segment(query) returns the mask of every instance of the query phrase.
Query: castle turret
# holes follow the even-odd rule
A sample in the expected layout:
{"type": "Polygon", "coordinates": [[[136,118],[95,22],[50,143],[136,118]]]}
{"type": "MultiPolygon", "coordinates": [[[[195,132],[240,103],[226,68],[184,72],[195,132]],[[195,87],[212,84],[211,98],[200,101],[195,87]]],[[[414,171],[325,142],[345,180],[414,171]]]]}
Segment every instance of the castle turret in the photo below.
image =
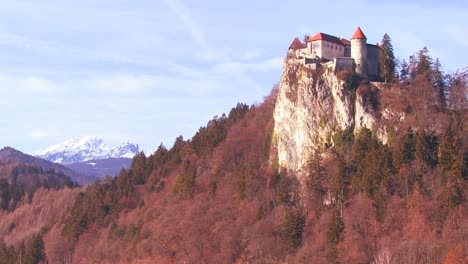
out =
{"type": "Polygon", "coordinates": [[[356,68],[355,69],[356,73],[362,76],[363,77],[367,78],[368,67],[367,62],[367,39],[360,27],[358,27],[352,37],[351,42],[351,57],[354,59],[356,68]]]}

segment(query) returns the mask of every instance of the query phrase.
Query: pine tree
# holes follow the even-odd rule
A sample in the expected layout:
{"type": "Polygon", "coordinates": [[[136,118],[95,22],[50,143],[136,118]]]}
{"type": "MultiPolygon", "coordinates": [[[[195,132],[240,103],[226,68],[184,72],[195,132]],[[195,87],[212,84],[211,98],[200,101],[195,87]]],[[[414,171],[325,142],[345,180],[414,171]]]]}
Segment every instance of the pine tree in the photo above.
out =
{"type": "Polygon", "coordinates": [[[313,194],[315,197],[319,199],[322,204],[323,200],[323,196],[325,195],[326,191],[322,185],[322,182],[325,178],[325,168],[321,164],[321,157],[319,153],[314,153],[308,165],[308,175],[306,184],[309,192],[313,194]]]}
{"type": "Polygon", "coordinates": [[[438,140],[436,136],[432,135],[426,135],[424,131],[416,132],[415,143],[415,157],[419,160],[432,167],[434,167],[437,163],[437,154],[438,140]]]}
{"type": "Polygon", "coordinates": [[[429,53],[429,50],[425,47],[418,52],[418,57],[416,69],[417,74],[425,76],[429,81],[431,80],[433,67],[433,60],[429,53]]]}
{"type": "Polygon", "coordinates": [[[286,244],[288,251],[295,252],[302,244],[302,236],[305,224],[305,217],[301,209],[291,209],[287,214],[285,220],[283,224],[283,239],[286,244]]]}
{"type": "Polygon", "coordinates": [[[415,155],[415,143],[414,134],[411,128],[409,128],[407,133],[400,142],[399,144],[399,148],[397,154],[397,162],[399,168],[402,164],[406,164],[410,162],[414,159],[415,155]]]}
{"type": "Polygon", "coordinates": [[[438,58],[436,58],[436,60],[434,64],[434,68],[432,74],[433,86],[438,92],[440,102],[442,106],[446,106],[446,100],[447,96],[445,80],[445,76],[442,70],[442,67],[438,58]]]}
{"type": "Polygon", "coordinates": [[[342,240],[342,234],[344,230],[344,224],[341,217],[340,216],[338,211],[335,211],[332,215],[331,219],[330,220],[326,234],[326,241],[329,246],[334,247],[342,240]]]}
{"type": "Polygon", "coordinates": [[[454,134],[450,126],[446,128],[445,132],[442,136],[441,142],[439,148],[439,159],[440,163],[444,169],[450,170],[452,166],[452,161],[455,154],[456,150],[454,135],[454,134]]]}
{"type": "Polygon", "coordinates": [[[335,175],[332,175],[330,185],[330,192],[335,202],[336,202],[337,208],[341,212],[340,215],[342,214],[343,204],[346,199],[347,193],[347,188],[348,182],[346,169],[345,164],[342,158],[337,159],[337,170],[335,175]]]}
{"type": "Polygon", "coordinates": [[[383,78],[385,82],[391,82],[395,79],[395,74],[396,62],[394,54],[390,36],[386,33],[384,34],[381,44],[381,50],[380,63],[382,78],[383,78]]]}
{"type": "Polygon", "coordinates": [[[188,199],[192,197],[195,180],[196,172],[196,168],[187,160],[184,165],[183,171],[177,176],[174,188],[173,190],[176,195],[181,199],[188,199]]]}
{"type": "Polygon", "coordinates": [[[44,242],[41,236],[39,235],[33,235],[31,239],[29,241],[25,249],[24,258],[23,263],[34,264],[36,264],[46,260],[46,256],[44,246],[44,242]]]}
{"type": "Polygon", "coordinates": [[[400,77],[400,81],[405,84],[408,83],[410,75],[410,70],[409,65],[404,58],[402,62],[401,61],[400,77]]]}
{"type": "Polygon", "coordinates": [[[133,179],[135,184],[144,184],[148,176],[149,172],[147,172],[146,167],[146,157],[143,151],[142,151],[136,155],[135,156],[132,161],[131,168],[131,169],[133,173],[133,179]]]}
{"type": "Polygon", "coordinates": [[[417,59],[416,55],[413,55],[409,57],[409,62],[408,66],[409,72],[409,79],[411,83],[415,78],[418,72],[417,70],[419,61],[418,62],[418,57],[417,59]]]}

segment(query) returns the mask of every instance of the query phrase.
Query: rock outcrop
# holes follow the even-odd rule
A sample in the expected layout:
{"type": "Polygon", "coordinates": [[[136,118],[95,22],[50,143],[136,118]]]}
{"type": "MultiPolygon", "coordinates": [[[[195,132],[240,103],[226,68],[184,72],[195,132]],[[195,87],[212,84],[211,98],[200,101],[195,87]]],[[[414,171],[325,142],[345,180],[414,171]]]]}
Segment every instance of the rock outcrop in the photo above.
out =
{"type": "MultiPolygon", "coordinates": [[[[378,112],[378,95],[380,89],[368,83],[360,85],[361,79],[350,73],[342,73],[336,74],[329,70],[324,68],[315,69],[315,67],[293,59],[286,59],[284,63],[283,72],[280,83],[274,115],[275,124],[273,140],[277,150],[277,160],[280,167],[297,175],[301,179],[305,173],[305,167],[314,152],[321,151],[333,145],[333,135],[339,131],[346,131],[354,132],[364,127],[372,129],[382,115],[378,112]]],[[[386,133],[384,128],[377,133],[385,142],[386,133]]]]}

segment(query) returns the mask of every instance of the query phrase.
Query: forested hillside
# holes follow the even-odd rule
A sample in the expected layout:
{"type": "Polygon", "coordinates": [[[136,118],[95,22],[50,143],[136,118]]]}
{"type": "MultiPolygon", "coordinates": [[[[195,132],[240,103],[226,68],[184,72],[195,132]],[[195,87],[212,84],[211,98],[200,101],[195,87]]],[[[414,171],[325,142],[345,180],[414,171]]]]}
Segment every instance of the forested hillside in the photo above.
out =
{"type": "MultiPolygon", "coordinates": [[[[119,175],[90,185],[86,189],[60,190],[67,194],[54,199],[63,207],[53,207],[59,217],[47,220],[37,229],[37,224],[28,229],[22,224],[24,241],[2,241],[0,247],[0,263],[39,263],[100,263],[403,263],[466,263],[468,239],[467,168],[468,159],[466,123],[468,119],[467,96],[468,79],[467,70],[437,78],[435,74],[441,72],[440,65],[433,63],[427,51],[422,50],[416,60],[402,66],[402,72],[378,89],[372,88],[366,80],[350,83],[352,92],[365,94],[370,108],[389,107],[404,113],[405,117],[384,143],[373,130],[364,127],[355,133],[351,130],[336,131],[327,145],[309,159],[305,182],[301,183],[296,176],[281,169],[276,158],[273,134],[273,115],[278,89],[274,88],[261,104],[250,106],[240,103],[226,115],[213,118],[189,140],[178,137],[170,149],[162,145],[150,156],[140,153],[134,158],[130,169],[121,171],[119,175]]],[[[10,216],[30,207],[41,208],[41,200],[35,195],[31,203],[24,202],[5,208],[0,223],[1,237],[5,237],[15,229],[15,220],[10,216]],[[12,224],[11,230],[1,228],[12,224]]],[[[40,196],[47,200],[59,191],[40,189],[40,196]]],[[[30,212],[41,215],[41,210],[30,212]]]]}
{"type": "Polygon", "coordinates": [[[18,204],[22,202],[30,202],[33,198],[35,191],[40,188],[51,189],[59,189],[65,187],[73,188],[78,186],[71,178],[60,171],[56,171],[52,169],[45,170],[41,167],[33,165],[24,164],[12,161],[4,162],[0,162],[0,209],[7,211],[14,211],[18,204]]]}

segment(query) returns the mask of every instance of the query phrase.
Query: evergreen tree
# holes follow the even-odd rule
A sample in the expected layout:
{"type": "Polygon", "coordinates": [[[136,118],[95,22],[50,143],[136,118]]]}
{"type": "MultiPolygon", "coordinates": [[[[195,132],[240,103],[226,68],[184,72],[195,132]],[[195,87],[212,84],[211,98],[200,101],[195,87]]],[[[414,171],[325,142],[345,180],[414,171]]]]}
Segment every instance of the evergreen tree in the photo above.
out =
{"type": "Polygon", "coordinates": [[[295,252],[302,244],[302,236],[304,228],[305,222],[305,217],[301,209],[293,209],[287,213],[286,218],[283,224],[283,239],[287,247],[290,252],[295,252]]]}
{"type": "Polygon", "coordinates": [[[436,136],[432,135],[426,135],[424,131],[420,131],[416,133],[415,142],[415,157],[419,160],[432,167],[437,166],[437,156],[438,140],[436,136]]]}
{"type": "Polygon", "coordinates": [[[347,188],[348,182],[345,164],[342,158],[338,158],[337,163],[337,170],[335,175],[332,175],[330,185],[330,192],[337,206],[337,208],[342,214],[343,204],[346,199],[347,193],[347,188]]]}
{"type": "Polygon", "coordinates": [[[24,259],[21,263],[30,264],[36,264],[46,260],[46,256],[44,248],[44,242],[40,234],[37,235],[33,235],[29,241],[25,249],[24,255],[24,259]]]}
{"type": "Polygon", "coordinates": [[[176,195],[181,199],[188,199],[192,197],[195,180],[196,172],[196,168],[189,162],[191,161],[186,160],[184,164],[184,167],[182,172],[177,176],[174,188],[173,190],[176,195]]]}
{"type": "Polygon", "coordinates": [[[404,58],[403,61],[401,63],[399,78],[400,78],[400,82],[405,83],[405,84],[408,83],[410,75],[410,72],[409,65],[404,58]]]}
{"type": "Polygon", "coordinates": [[[430,81],[432,76],[433,64],[433,60],[429,53],[429,50],[425,47],[418,52],[418,57],[416,69],[416,73],[424,76],[430,81]]]}
{"type": "Polygon", "coordinates": [[[309,192],[319,199],[320,202],[323,203],[323,197],[326,193],[325,189],[322,185],[322,181],[326,178],[325,169],[321,164],[321,157],[319,153],[314,153],[308,165],[308,175],[306,184],[309,192]]]}
{"type": "Polygon", "coordinates": [[[406,164],[414,160],[415,154],[415,143],[414,134],[411,128],[409,128],[407,134],[402,139],[399,143],[397,154],[397,158],[396,161],[399,168],[402,164],[406,164]]]}
{"type": "Polygon", "coordinates": [[[132,161],[131,168],[131,169],[133,173],[133,180],[135,184],[143,184],[145,183],[149,173],[146,169],[146,157],[143,151],[142,151],[136,155],[135,156],[132,161]]]}
{"type": "Polygon", "coordinates": [[[456,150],[454,135],[454,134],[450,126],[448,126],[442,136],[441,142],[439,148],[439,159],[440,163],[444,169],[450,170],[452,166],[453,158],[455,156],[456,150]]]}
{"type": "Polygon", "coordinates": [[[417,57],[415,56],[417,55],[413,55],[409,57],[409,62],[408,67],[409,71],[409,81],[412,82],[415,78],[418,72],[417,73],[418,64],[419,62],[417,57]]]}
{"type": "Polygon", "coordinates": [[[446,106],[446,100],[447,94],[446,89],[445,78],[444,74],[442,70],[442,67],[438,58],[436,58],[436,60],[434,64],[434,68],[432,73],[433,87],[437,90],[439,97],[440,102],[442,106],[446,106]]]}
{"type": "Polygon", "coordinates": [[[391,82],[395,79],[395,74],[396,62],[394,54],[390,36],[386,33],[384,34],[381,44],[381,54],[380,59],[381,75],[385,82],[391,82]]]}
{"type": "Polygon", "coordinates": [[[326,241],[329,246],[336,246],[342,239],[342,234],[344,230],[344,223],[341,217],[340,216],[338,211],[334,211],[330,220],[326,234],[326,241]]]}

